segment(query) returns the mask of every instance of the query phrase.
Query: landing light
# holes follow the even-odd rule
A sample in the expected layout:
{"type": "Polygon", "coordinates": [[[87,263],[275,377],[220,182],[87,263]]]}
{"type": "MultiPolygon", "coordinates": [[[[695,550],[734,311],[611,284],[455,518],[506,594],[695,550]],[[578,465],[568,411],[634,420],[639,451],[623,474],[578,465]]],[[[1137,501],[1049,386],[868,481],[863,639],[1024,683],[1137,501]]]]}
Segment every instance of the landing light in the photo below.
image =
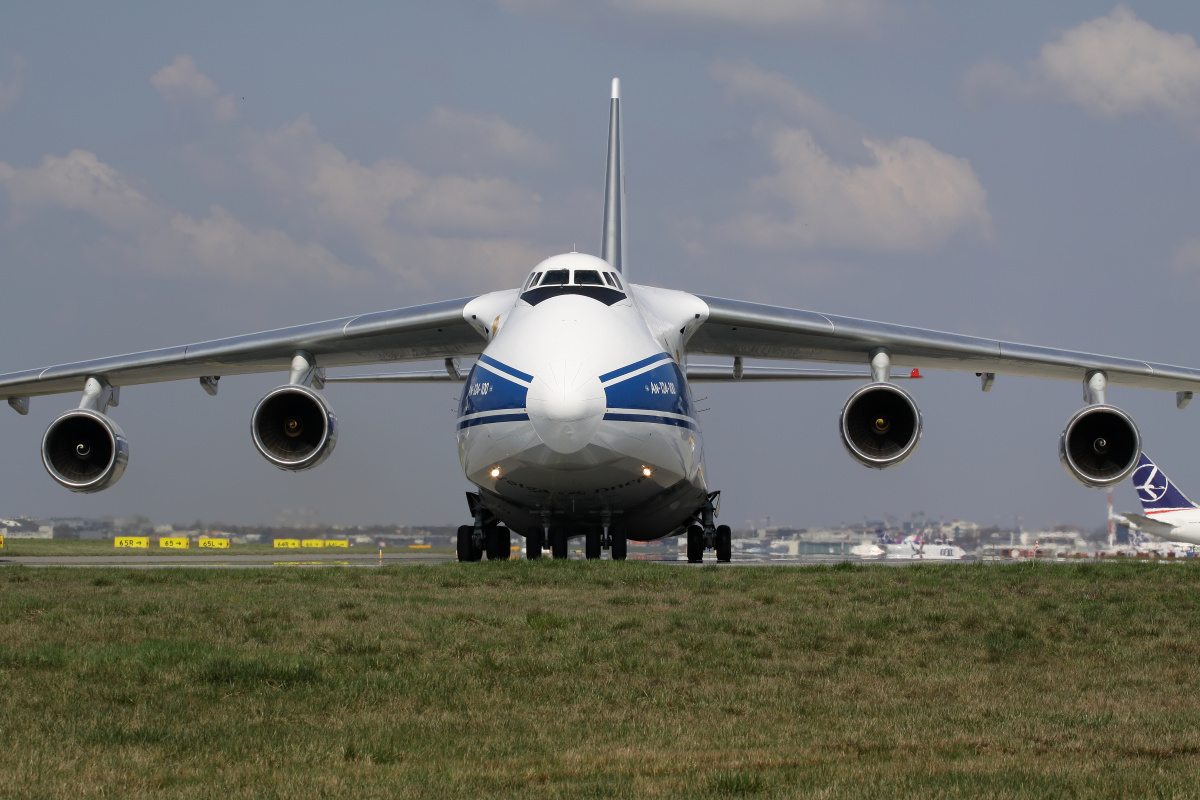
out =
{"type": "Polygon", "coordinates": [[[500,467],[494,467],[490,472],[491,478],[498,478],[500,475],[500,467]]]}
{"type": "Polygon", "coordinates": [[[652,476],[652,470],[648,467],[643,466],[642,471],[643,476],[648,477],[652,476]]]}

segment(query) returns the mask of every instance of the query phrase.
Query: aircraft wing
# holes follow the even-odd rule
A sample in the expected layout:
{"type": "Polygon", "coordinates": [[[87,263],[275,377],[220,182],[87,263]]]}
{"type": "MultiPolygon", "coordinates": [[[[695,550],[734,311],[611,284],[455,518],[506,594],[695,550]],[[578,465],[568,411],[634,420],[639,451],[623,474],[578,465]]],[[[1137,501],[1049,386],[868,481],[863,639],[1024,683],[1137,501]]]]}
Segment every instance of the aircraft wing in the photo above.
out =
{"type": "Polygon", "coordinates": [[[438,359],[479,354],[487,342],[481,332],[468,323],[464,311],[473,297],[368,314],[198,343],[0,375],[0,397],[18,398],[82,390],[88,376],[104,377],[113,387],[212,376],[280,371],[286,373],[297,350],[310,352],[320,367],[438,359]]]}
{"type": "Polygon", "coordinates": [[[1109,385],[1190,392],[1200,390],[1200,369],[1008,342],[828,314],[701,296],[709,312],[687,343],[688,352],[709,355],[841,363],[869,363],[872,349],[886,347],[893,364],[911,367],[1081,381],[1092,371],[1104,371],[1109,385]]]}

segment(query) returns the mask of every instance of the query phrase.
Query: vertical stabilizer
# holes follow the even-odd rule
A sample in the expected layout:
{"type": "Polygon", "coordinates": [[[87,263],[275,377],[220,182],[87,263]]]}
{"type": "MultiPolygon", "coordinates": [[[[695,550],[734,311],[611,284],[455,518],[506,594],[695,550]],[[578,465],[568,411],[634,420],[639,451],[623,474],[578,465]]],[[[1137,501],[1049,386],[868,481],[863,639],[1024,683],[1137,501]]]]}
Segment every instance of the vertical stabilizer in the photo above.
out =
{"type": "Polygon", "coordinates": [[[1144,510],[1147,514],[1153,514],[1188,509],[1197,508],[1196,504],[1184,495],[1154,463],[1142,452],[1132,477],[1133,482],[1144,510]]]}
{"type": "Polygon", "coordinates": [[[622,130],[620,108],[620,83],[618,78],[614,78],[612,84],[604,208],[603,230],[600,257],[612,265],[618,272],[626,273],[625,188],[623,166],[622,130]]]}

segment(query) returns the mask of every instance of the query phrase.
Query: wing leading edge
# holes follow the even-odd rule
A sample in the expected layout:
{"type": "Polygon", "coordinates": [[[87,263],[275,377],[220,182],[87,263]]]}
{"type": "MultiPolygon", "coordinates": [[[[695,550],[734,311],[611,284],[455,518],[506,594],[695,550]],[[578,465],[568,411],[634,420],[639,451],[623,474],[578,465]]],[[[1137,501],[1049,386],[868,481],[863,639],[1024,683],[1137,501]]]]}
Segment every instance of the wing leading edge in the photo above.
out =
{"type": "Polygon", "coordinates": [[[312,354],[321,367],[441,359],[480,354],[487,340],[481,330],[468,322],[466,311],[474,297],[379,312],[198,343],[0,375],[0,397],[19,398],[82,390],[88,377],[99,375],[115,386],[120,386],[215,376],[289,370],[293,355],[300,349],[312,354]]]}
{"type": "Polygon", "coordinates": [[[688,352],[709,355],[840,363],[869,363],[871,351],[879,347],[886,348],[894,364],[922,368],[1067,380],[1084,380],[1090,372],[1104,371],[1109,385],[1190,392],[1200,389],[1200,370],[1082,352],[1027,345],[821,313],[701,296],[709,312],[687,343],[688,352]]]}

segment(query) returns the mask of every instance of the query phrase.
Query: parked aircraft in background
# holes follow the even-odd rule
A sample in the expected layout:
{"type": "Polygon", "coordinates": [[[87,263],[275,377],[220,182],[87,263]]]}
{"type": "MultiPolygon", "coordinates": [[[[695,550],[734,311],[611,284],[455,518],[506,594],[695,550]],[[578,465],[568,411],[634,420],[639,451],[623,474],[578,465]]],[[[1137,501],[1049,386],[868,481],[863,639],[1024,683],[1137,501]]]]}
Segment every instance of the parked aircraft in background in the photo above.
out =
{"type": "MultiPolygon", "coordinates": [[[[730,528],[716,525],[720,494],[707,484],[700,427],[689,385],[704,381],[858,380],[840,413],[838,429],[848,455],[863,466],[884,470],[910,458],[922,434],[922,418],[912,394],[898,386],[895,377],[919,377],[918,367],[976,373],[987,392],[998,374],[1083,381],[1086,405],[1069,418],[1059,440],[1059,458],[1069,474],[1083,485],[1105,489],[1129,477],[1138,463],[1141,437],[1131,416],[1107,401],[1108,385],[1173,391],[1181,409],[1200,385],[1200,370],[1006,342],[801,310],[708,297],[631,283],[627,256],[620,91],[615,79],[611,96],[602,237],[599,256],[563,253],[534,266],[520,287],[467,298],[192,344],[0,375],[0,392],[19,413],[27,413],[31,396],[82,391],[78,406],[54,420],[43,437],[42,460],[52,478],[74,492],[96,492],[116,484],[127,466],[130,444],[107,410],[118,405],[122,387],[181,379],[198,380],[207,393],[216,396],[221,376],[278,371],[288,379],[261,399],[252,412],[252,443],[268,462],[283,470],[310,470],[331,455],[337,439],[337,419],[322,390],[334,382],[463,382],[457,425],[458,451],[465,476],[479,490],[467,494],[472,522],[459,530],[459,559],[509,558],[511,530],[526,537],[528,556],[536,559],[548,545],[556,558],[566,558],[569,538],[583,535],[587,557],[625,558],[627,539],[652,540],[686,531],[688,561],[699,561],[710,547],[720,562],[731,559],[730,528]],[[325,368],[435,360],[440,369],[387,375],[327,376],[325,368]],[[836,363],[852,369],[795,369],[744,365],[743,358],[836,363]],[[730,358],[725,364],[693,364],[695,354],[730,358]],[[457,359],[476,357],[469,368],[457,359]]],[[[808,413],[789,417],[793,425],[809,422],[808,413]]]]}
{"type": "Polygon", "coordinates": [[[1145,453],[1141,453],[1131,478],[1137,491],[1144,514],[1137,514],[1126,512],[1113,516],[1116,521],[1149,536],[1166,541],[1200,544],[1200,508],[1179,490],[1168,477],[1145,453]]]}

